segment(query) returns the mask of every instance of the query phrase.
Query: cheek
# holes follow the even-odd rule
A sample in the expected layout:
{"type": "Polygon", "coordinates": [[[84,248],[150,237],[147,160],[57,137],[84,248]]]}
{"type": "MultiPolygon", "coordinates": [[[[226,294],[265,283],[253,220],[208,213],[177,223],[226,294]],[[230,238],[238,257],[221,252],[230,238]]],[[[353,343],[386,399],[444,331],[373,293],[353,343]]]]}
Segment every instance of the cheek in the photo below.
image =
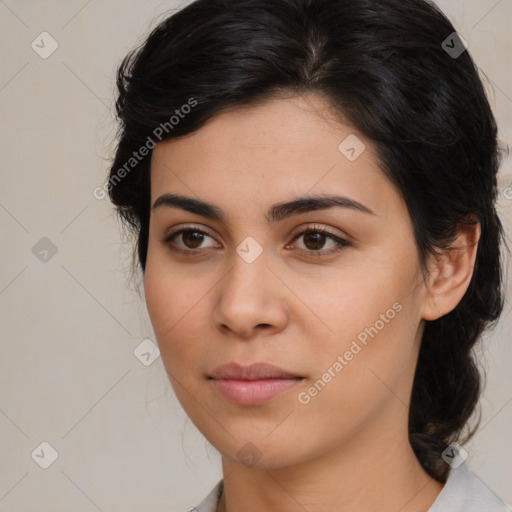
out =
{"type": "Polygon", "coordinates": [[[414,323],[406,304],[382,300],[382,308],[372,302],[367,303],[354,297],[352,302],[343,302],[344,309],[335,323],[335,316],[331,315],[331,322],[337,335],[319,339],[317,347],[309,352],[311,379],[296,400],[300,422],[307,431],[322,431],[326,439],[334,439],[352,435],[372,418],[376,418],[394,403],[400,410],[408,402],[406,378],[414,362],[413,342],[415,331],[414,323]],[[381,311],[388,323],[380,318],[381,311]]]}
{"type": "Polygon", "coordinates": [[[405,307],[404,301],[409,303],[412,296],[411,292],[413,279],[405,270],[398,274],[393,268],[385,268],[381,266],[377,272],[370,267],[352,272],[344,272],[337,276],[333,276],[328,282],[324,281],[323,286],[305,291],[302,293],[307,298],[306,303],[330,331],[330,337],[325,339],[328,345],[328,340],[339,340],[342,344],[344,340],[354,339],[360,334],[360,340],[364,343],[366,329],[376,326],[379,333],[390,332],[398,320],[403,315],[401,310],[405,307]]]}
{"type": "Polygon", "coordinates": [[[199,295],[202,286],[198,286],[197,279],[186,274],[181,270],[177,270],[171,266],[168,260],[158,254],[153,254],[149,251],[144,278],[144,289],[147,308],[156,334],[160,337],[159,341],[163,342],[171,335],[182,319],[187,319],[194,306],[200,299],[199,295]]]}
{"type": "Polygon", "coordinates": [[[316,337],[312,365],[316,379],[327,380],[329,387],[341,402],[351,401],[353,397],[371,397],[382,392],[387,394],[386,384],[393,388],[397,386],[402,375],[413,363],[412,352],[418,326],[419,296],[416,292],[418,276],[413,257],[408,262],[398,257],[389,259],[389,263],[378,262],[368,266],[366,272],[346,272],[330,281],[322,289],[308,295],[309,303],[329,330],[322,328],[321,335],[316,337]]]}
{"type": "Polygon", "coordinates": [[[206,304],[205,296],[211,287],[204,280],[166,269],[165,264],[159,266],[148,260],[145,273],[144,284],[147,310],[154,330],[164,365],[168,373],[180,380],[191,381],[193,374],[189,368],[198,368],[198,361],[204,361],[206,355],[211,348],[205,335],[205,320],[208,316],[205,311],[206,304]]]}
{"type": "Polygon", "coordinates": [[[183,289],[178,280],[170,273],[163,270],[161,266],[155,265],[148,260],[144,278],[144,285],[146,304],[149,316],[163,357],[169,349],[173,339],[177,339],[176,332],[181,327],[179,319],[186,318],[186,313],[192,309],[192,300],[183,289]]]}

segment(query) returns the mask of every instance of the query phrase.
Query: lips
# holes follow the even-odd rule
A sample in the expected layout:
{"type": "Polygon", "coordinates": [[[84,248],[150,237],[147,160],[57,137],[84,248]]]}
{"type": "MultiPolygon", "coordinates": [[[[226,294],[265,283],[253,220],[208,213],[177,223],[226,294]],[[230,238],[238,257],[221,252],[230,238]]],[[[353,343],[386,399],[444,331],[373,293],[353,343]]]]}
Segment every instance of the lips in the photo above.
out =
{"type": "Polygon", "coordinates": [[[250,406],[263,404],[277,395],[289,390],[302,381],[303,377],[273,365],[265,363],[255,363],[245,367],[235,363],[230,363],[216,368],[209,377],[215,388],[223,398],[236,405],[250,406]]]}
{"type": "Polygon", "coordinates": [[[248,366],[242,366],[236,363],[230,363],[218,367],[212,372],[211,377],[215,379],[227,379],[250,380],[255,380],[281,378],[302,378],[301,376],[287,371],[276,366],[265,363],[254,363],[248,366]]]}

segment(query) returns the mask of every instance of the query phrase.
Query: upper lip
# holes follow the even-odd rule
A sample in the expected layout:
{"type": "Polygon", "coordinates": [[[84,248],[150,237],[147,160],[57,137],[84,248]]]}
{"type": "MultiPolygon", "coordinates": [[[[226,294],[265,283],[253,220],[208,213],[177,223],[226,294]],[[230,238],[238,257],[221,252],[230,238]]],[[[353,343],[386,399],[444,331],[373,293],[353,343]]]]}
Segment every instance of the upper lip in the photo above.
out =
{"type": "Polygon", "coordinates": [[[252,364],[245,366],[232,362],[227,364],[219,366],[211,373],[210,377],[216,379],[227,379],[250,380],[254,380],[276,378],[301,378],[300,376],[273,365],[261,362],[252,364]]]}

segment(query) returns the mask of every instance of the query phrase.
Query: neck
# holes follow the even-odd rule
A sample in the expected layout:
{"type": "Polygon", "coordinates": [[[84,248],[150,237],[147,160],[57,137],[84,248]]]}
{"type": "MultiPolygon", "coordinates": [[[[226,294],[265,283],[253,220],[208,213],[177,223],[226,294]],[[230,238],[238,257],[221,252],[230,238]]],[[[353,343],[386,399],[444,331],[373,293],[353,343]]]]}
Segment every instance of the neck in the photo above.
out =
{"type": "Polygon", "coordinates": [[[400,433],[379,422],[379,428],[374,431],[363,431],[328,452],[287,467],[271,468],[250,468],[223,457],[224,490],[218,512],[294,512],[301,509],[310,512],[333,510],[345,512],[358,512],[379,510],[379,512],[427,512],[444,486],[430,477],[422,468],[409,444],[406,429],[400,433]]]}

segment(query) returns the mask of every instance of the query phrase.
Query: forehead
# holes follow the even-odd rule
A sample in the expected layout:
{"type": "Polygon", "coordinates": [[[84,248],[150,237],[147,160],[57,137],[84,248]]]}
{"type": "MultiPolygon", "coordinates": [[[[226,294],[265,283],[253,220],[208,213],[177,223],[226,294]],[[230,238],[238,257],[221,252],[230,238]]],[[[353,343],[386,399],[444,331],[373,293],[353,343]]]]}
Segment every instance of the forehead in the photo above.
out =
{"type": "Polygon", "coordinates": [[[230,110],[213,117],[198,130],[183,137],[159,143],[153,151],[151,163],[151,188],[152,204],[159,195],[168,192],[175,192],[210,200],[214,203],[230,205],[242,209],[250,208],[251,204],[274,203],[293,197],[315,194],[329,194],[333,192],[349,196],[375,210],[389,207],[386,203],[400,201],[399,195],[380,168],[371,143],[354,129],[335,120],[328,104],[319,96],[276,98],[263,104],[230,110]]]}
{"type": "MultiPolygon", "coordinates": [[[[219,154],[219,158],[226,151],[225,157],[231,159],[243,151],[247,152],[252,150],[252,154],[261,158],[276,155],[280,149],[287,151],[293,150],[298,153],[313,152],[325,158],[331,158],[338,153],[338,145],[336,141],[343,133],[345,127],[334,120],[331,107],[321,98],[314,94],[301,97],[279,97],[267,100],[262,104],[242,106],[224,111],[210,119],[198,130],[181,138],[173,139],[157,144],[153,154],[157,157],[171,146],[179,147],[177,152],[186,151],[188,159],[195,149],[219,154]],[[334,141],[329,135],[334,135],[334,141]]],[[[197,153],[195,157],[200,158],[202,153],[197,153]]]]}

